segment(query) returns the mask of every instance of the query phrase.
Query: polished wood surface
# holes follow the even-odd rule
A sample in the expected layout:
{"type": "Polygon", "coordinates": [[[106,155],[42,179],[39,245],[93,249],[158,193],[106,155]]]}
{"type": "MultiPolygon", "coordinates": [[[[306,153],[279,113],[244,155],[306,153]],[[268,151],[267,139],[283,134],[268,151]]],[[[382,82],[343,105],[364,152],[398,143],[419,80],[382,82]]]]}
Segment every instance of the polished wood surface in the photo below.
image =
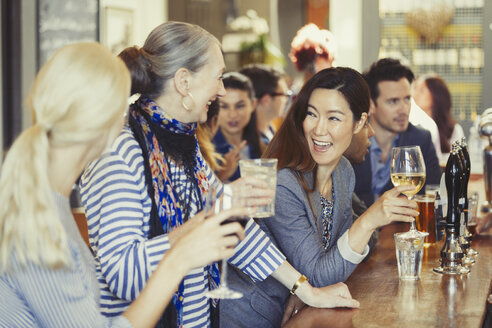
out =
{"type": "Polygon", "coordinates": [[[409,224],[395,223],[383,228],[379,242],[366,262],[361,263],[346,282],[353,297],[361,303],[360,309],[318,309],[305,307],[287,323],[286,327],[480,327],[485,310],[488,295],[490,290],[492,274],[492,235],[475,236],[471,246],[480,253],[469,274],[462,276],[451,276],[434,273],[432,269],[439,265],[440,252],[443,240],[425,250],[422,267],[421,279],[417,281],[399,281],[398,274],[393,233],[408,230],[409,224]]]}
{"type": "Polygon", "coordinates": [[[89,238],[87,220],[85,215],[85,211],[83,207],[79,207],[81,208],[72,208],[72,213],[80,233],[84,241],[90,249],[89,238]]]}

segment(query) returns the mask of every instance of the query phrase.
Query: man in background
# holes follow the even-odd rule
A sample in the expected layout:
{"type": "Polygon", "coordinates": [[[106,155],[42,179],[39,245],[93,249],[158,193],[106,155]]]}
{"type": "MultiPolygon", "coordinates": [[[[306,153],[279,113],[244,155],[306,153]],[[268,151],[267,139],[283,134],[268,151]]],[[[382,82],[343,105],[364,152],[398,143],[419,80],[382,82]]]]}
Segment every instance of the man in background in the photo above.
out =
{"type": "Polygon", "coordinates": [[[385,58],[376,62],[363,75],[369,86],[372,104],[370,109],[371,125],[374,130],[375,134],[371,139],[371,144],[369,148],[369,152],[362,163],[354,165],[356,180],[355,193],[368,207],[383,193],[393,187],[390,178],[390,171],[391,151],[393,147],[416,145],[420,146],[424,158],[426,169],[426,184],[440,184],[441,171],[435,149],[432,141],[430,132],[415,126],[409,122],[411,103],[411,84],[414,79],[414,75],[410,69],[394,59],[385,58]]]}
{"type": "Polygon", "coordinates": [[[262,141],[266,146],[272,138],[275,131],[272,121],[283,116],[286,107],[290,99],[291,94],[286,82],[281,72],[269,66],[261,64],[252,64],[242,68],[239,72],[247,76],[252,82],[257,100],[256,113],[257,127],[262,141]]]}

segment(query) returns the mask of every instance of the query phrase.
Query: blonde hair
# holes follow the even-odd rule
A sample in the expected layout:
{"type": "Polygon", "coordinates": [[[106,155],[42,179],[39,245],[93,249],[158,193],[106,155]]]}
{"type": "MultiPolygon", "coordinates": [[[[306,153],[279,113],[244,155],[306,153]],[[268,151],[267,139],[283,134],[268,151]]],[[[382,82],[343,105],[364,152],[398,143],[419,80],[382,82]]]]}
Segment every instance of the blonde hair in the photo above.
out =
{"type": "Polygon", "coordinates": [[[221,167],[220,163],[225,161],[221,154],[217,152],[214,145],[211,140],[212,139],[210,127],[206,124],[198,123],[196,131],[196,135],[198,142],[200,150],[205,160],[210,167],[212,171],[218,171],[221,167]]]}
{"type": "Polygon", "coordinates": [[[130,87],[130,74],[123,62],[99,43],[78,43],[63,47],[45,64],[36,77],[28,99],[28,104],[34,117],[34,125],[23,132],[16,140],[7,154],[0,178],[0,199],[4,205],[0,207],[0,272],[8,269],[11,253],[23,266],[29,261],[51,268],[60,268],[69,263],[67,237],[56,209],[48,176],[49,154],[50,148],[89,143],[103,136],[116,122],[120,122],[122,116],[126,110],[130,87]]]}

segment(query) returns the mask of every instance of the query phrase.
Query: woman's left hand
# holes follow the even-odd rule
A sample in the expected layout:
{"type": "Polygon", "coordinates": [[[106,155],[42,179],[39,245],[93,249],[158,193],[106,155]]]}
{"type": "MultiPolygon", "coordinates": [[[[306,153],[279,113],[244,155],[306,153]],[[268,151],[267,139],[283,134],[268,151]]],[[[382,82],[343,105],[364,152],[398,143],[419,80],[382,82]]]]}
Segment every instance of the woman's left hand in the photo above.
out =
{"type": "Polygon", "coordinates": [[[322,308],[349,307],[347,308],[357,308],[361,305],[357,300],[353,299],[346,284],[341,282],[331,285],[319,288],[314,288],[306,281],[300,285],[296,292],[296,294],[304,303],[313,307],[322,308]]]}

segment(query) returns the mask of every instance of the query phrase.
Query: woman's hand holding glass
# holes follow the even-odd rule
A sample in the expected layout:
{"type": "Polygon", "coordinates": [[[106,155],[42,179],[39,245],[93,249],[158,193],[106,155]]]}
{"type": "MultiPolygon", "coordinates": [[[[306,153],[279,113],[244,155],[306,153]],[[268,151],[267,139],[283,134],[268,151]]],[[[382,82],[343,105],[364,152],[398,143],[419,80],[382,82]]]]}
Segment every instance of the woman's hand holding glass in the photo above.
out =
{"type": "Polygon", "coordinates": [[[178,254],[182,255],[183,262],[189,266],[189,270],[195,268],[202,267],[208,264],[234,255],[234,248],[240,240],[244,239],[245,234],[244,229],[238,222],[233,222],[223,223],[233,217],[248,216],[250,211],[244,208],[233,208],[231,209],[222,211],[217,214],[213,214],[213,212],[206,213],[203,211],[199,213],[183,226],[188,225],[180,234],[179,238],[175,240],[171,247],[174,249],[179,249],[178,254]]]}
{"type": "Polygon", "coordinates": [[[417,210],[417,203],[413,200],[408,199],[405,195],[401,195],[416,188],[409,185],[401,185],[386,192],[382,195],[361,215],[360,219],[365,220],[367,228],[373,231],[378,228],[388,224],[394,221],[413,222],[415,217],[419,214],[417,210]]]}
{"type": "MultiPolygon", "coordinates": [[[[390,173],[392,182],[395,187],[406,185],[412,186],[412,189],[403,191],[404,194],[411,200],[415,194],[419,192],[424,185],[426,177],[426,169],[425,164],[421,150],[419,146],[405,146],[403,147],[396,147],[392,148],[390,173]]],[[[410,231],[416,231],[415,224],[415,220],[411,221],[410,231]]]]}
{"type": "MultiPolygon", "coordinates": [[[[273,201],[274,191],[268,188],[265,182],[255,178],[249,177],[245,177],[237,180],[229,184],[224,185],[222,195],[216,200],[216,191],[212,189],[208,191],[205,206],[205,210],[212,209],[212,213],[216,213],[233,208],[248,208],[247,212],[242,215],[237,215],[230,218],[229,221],[236,221],[240,223],[245,227],[249,218],[254,212],[257,206],[269,204],[273,201]]],[[[209,297],[219,299],[235,299],[243,297],[242,293],[229,289],[227,282],[227,262],[225,258],[221,262],[222,269],[220,287],[210,291],[206,295],[209,297]]]]}
{"type": "Polygon", "coordinates": [[[268,188],[268,184],[266,182],[256,178],[248,176],[249,177],[242,177],[229,184],[233,194],[234,195],[241,199],[241,201],[245,207],[255,207],[270,204],[274,199],[275,191],[270,188],[268,188]]]}

